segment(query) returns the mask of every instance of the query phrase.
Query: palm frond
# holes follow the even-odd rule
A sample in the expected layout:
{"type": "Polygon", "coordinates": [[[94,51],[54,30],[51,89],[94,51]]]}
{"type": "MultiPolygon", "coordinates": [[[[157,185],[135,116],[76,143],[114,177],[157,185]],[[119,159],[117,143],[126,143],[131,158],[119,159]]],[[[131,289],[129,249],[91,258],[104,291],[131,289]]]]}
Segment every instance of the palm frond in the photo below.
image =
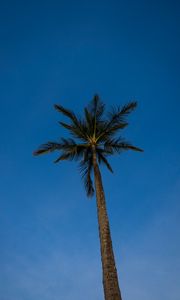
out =
{"type": "Polygon", "coordinates": [[[113,138],[119,131],[120,130],[124,129],[128,124],[126,122],[113,125],[111,123],[111,125],[106,122],[103,123],[99,124],[98,123],[97,132],[97,141],[100,142],[104,142],[109,138],[113,138]]]}
{"type": "Polygon", "coordinates": [[[40,149],[35,150],[33,153],[34,156],[37,156],[42,154],[46,154],[52,152],[56,150],[58,150],[62,149],[62,144],[60,143],[52,142],[48,142],[44,144],[43,144],[38,148],[40,149]]]}
{"type": "Polygon", "coordinates": [[[85,107],[84,111],[85,115],[86,129],[88,133],[88,136],[92,136],[95,137],[96,135],[98,125],[101,120],[102,117],[105,109],[105,104],[101,102],[101,101],[98,95],[94,95],[93,99],[91,101],[87,107],[85,107]]]}
{"type": "Polygon", "coordinates": [[[62,160],[77,160],[83,157],[84,151],[87,149],[88,145],[89,144],[78,144],[72,139],[66,139],[62,138],[62,143],[61,147],[62,153],[59,157],[59,158],[55,160],[55,164],[56,163],[62,160]]]}
{"type": "Polygon", "coordinates": [[[64,153],[60,155],[54,162],[55,163],[57,163],[63,160],[72,160],[73,159],[71,154],[69,153],[64,153]]]}
{"type": "Polygon", "coordinates": [[[88,109],[89,108],[85,107],[84,110],[85,119],[86,125],[88,136],[91,136],[93,133],[93,119],[92,115],[88,109]]]}
{"type": "Polygon", "coordinates": [[[74,130],[73,129],[73,126],[63,122],[59,121],[58,123],[63,127],[69,130],[70,131],[74,130]]]}
{"type": "Polygon", "coordinates": [[[140,152],[143,152],[143,150],[139,148],[134,146],[130,143],[126,141],[121,138],[117,138],[119,139],[108,139],[104,144],[104,148],[106,151],[110,151],[108,152],[112,154],[117,153],[119,153],[125,150],[132,150],[140,152]]]}
{"type": "Polygon", "coordinates": [[[73,122],[76,121],[76,117],[73,111],[70,110],[65,108],[61,105],[57,104],[59,105],[55,104],[54,107],[57,111],[61,113],[73,121],[73,122]]]}
{"type": "Polygon", "coordinates": [[[72,124],[67,124],[63,122],[58,122],[65,128],[70,130],[74,137],[85,140],[87,140],[87,128],[85,122],[84,122],[77,117],[74,113],[74,112],[68,109],[67,109],[60,105],[55,104],[54,106],[57,111],[61,113],[67,117],[71,120],[72,124]]]}
{"type": "Polygon", "coordinates": [[[96,120],[99,120],[103,114],[105,109],[105,104],[101,101],[99,96],[96,94],[95,94],[92,100],[88,106],[87,109],[91,114],[94,117],[92,118],[96,118],[96,120]]]}
{"type": "Polygon", "coordinates": [[[113,170],[111,166],[103,153],[107,153],[105,151],[97,149],[97,154],[98,160],[101,165],[101,163],[105,164],[105,165],[112,174],[113,172],[113,170]]]}
{"type": "Polygon", "coordinates": [[[91,157],[84,159],[80,162],[79,167],[82,178],[84,182],[85,189],[88,197],[92,197],[94,194],[94,189],[93,182],[91,176],[91,174],[93,166],[92,159],[92,155],[91,157]]]}
{"type": "Polygon", "coordinates": [[[108,120],[104,122],[103,127],[101,131],[98,136],[98,141],[105,141],[108,137],[112,137],[120,130],[125,128],[128,124],[126,117],[136,108],[137,104],[137,102],[131,102],[126,105],[125,104],[122,108],[118,107],[113,107],[109,113],[108,114],[108,120]]]}
{"type": "Polygon", "coordinates": [[[133,102],[129,102],[126,106],[125,104],[122,108],[120,107],[116,107],[118,108],[114,107],[112,108],[108,115],[109,115],[109,119],[111,123],[115,123],[116,124],[120,122],[124,122],[126,117],[137,107],[137,102],[135,101],[133,102]]]}
{"type": "Polygon", "coordinates": [[[130,144],[126,146],[123,147],[127,147],[127,150],[131,150],[139,152],[144,152],[144,150],[138,147],[134,146],[130,144]]]}

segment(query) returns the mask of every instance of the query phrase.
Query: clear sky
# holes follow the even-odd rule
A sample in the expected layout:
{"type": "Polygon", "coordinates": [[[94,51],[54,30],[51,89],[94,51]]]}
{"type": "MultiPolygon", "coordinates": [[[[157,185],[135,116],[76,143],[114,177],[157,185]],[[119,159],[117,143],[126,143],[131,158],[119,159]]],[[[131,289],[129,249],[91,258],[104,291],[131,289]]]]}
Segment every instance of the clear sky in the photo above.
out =
{"type": "Polygon", "coordinates": [[[53,108],[53,103],[59,103],[80,113],[83,107],[97,92],[108,106],[124,104],[134,99],[138,100],[139,107],[130,117],[130,125],[124,132],[124,136],[135,145],[144,149],[144,153],[127,152],[110,160],[114,170],[113,175],[102,169],[113,241],[123,300],[179,300],[180,290],[179,280],[180,274],[180,222],[179,218],[180,208],[179,200],[180,188],[180,141],[179,137],[180,93],[179,71],[180,67],[180,6],[177,1],[119,1],[96,0],[58,1],[1,1],[0,16],[0,129],[1,133],[0,156],[0,300],[93,300],[102,300],[101,267],[97,223],[95,198],[88,201],[75,163],[53,164],[54,155],[35,158],[32,153],[41,143],[66,135],[65,131],[58,126],[60,116],[53,108]]]}

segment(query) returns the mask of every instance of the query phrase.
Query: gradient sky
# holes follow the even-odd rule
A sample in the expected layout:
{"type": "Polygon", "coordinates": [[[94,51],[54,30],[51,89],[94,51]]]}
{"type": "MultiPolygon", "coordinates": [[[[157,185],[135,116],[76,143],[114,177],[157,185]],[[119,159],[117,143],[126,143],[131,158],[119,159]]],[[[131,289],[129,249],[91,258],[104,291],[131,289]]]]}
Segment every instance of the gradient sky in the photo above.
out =
{"type": "Polygon", "coordinates": [[[180,233],[179,205],[180,183],[180,141],[179,137],[180,93],[179,71],[180,67],[180,4],[176,1],[114,1],[100,0],[82,1],[8,1],[1,2],[0,15],[0,126],[1,134],[0,159],[0,300],[85,300],[102,300],[101,267],[97,223],[95,198],[88,201],[75,163],[52,164],[55,154],[36,158],[31,154],[41,143],[67,134],[58,126],[60,116],[53,108],[53,103],[59,103],[79,113],[97,92],[109,108],[112,104],[122,105],[134,99],[138,100],[139,107],[130,117],[130,125],[124,132],[124,136],[135,145],[144,148],[144,153],[127,152],[110,160],[114,170],[113,175],[102,169],[113,241],[123,300],[179,300],[180,290],[180,233]]]}

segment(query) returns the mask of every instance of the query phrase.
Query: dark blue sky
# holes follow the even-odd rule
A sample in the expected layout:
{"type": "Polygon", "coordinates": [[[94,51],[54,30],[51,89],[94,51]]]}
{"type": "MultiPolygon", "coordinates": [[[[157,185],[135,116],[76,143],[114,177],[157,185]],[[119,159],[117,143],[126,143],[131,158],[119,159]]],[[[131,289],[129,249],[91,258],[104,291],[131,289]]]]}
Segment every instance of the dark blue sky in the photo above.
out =
{"type": "Polygon", "coordinates": [[[124,136],[134,144],[146,150],[143,154],[129,152],[111,159],[114,175],[102,170],[116,258],[123,298],[130,300],[178,300],[180,292],[178,281],[180,274],[179,204],[180,184],[179,152],[180,148],[179,130],[180,96],[179,72],[180,68],[180,23],[179,19],[180,7],[178,1],[55,1],[8,1],[1,3],[0,16],[0,120],[1,136],[0,159],[0,244],[0,294],[2,300],[51,300],[64,299],[84,300],[84,294],[87,300],[99,300],[103,298],[101,279],[101,269],[95,200],[87,200],[75,162],[53,165],[53,155],[36,158],[32,157],[32,152],[40,144],[67,134],[58,125],[59,116],[53,108],[53,103],[59,103],[79,113],[96,92],[108,106],[124,104],[129,101],[136,99],[139,104],[138,109],[130,117],[130,126],[124,132],[124,136]]]}

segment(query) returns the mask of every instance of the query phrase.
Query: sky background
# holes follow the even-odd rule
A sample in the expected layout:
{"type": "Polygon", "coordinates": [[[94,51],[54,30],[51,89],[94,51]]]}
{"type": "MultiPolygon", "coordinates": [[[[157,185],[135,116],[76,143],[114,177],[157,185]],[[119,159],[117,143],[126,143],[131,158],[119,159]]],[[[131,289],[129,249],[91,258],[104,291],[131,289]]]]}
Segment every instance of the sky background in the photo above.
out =
{"type": "Polygon", "coordinates": [[[1,136],[0,155],[0,300],[85,300],[102,300],[101,266],[98,236],[95,199],[87,199],[76,164],[67,162],[57,165],[52,163],[56,155],[33,157],[32,153],[40,144],[66,135],[65,131],[59,127],[58,120],[62,119],[53,108],[53,103],[59,103],[79,113],[97,92],[107,106],[124,104],[134,99],[138,100],[138,109],[129,117],[130,125],[124,132],[124,136],[135,145],[144,149],[144,153],[127,152],[110,160],[114,170],[114,175],[102,170],[117,266],[122,294],[124,300],[179,300],[180,290],[178,279],[180,275],[180,221],[179,217],[180,209],[179,199],[180,189],[180,141],[179,137],[180,89],[179,75],[180,71],[180,4],[176,1],[114,1],[101,0],[81,1],[7,1],[1,1],[0,16],[0,128],[1,136]]]}

